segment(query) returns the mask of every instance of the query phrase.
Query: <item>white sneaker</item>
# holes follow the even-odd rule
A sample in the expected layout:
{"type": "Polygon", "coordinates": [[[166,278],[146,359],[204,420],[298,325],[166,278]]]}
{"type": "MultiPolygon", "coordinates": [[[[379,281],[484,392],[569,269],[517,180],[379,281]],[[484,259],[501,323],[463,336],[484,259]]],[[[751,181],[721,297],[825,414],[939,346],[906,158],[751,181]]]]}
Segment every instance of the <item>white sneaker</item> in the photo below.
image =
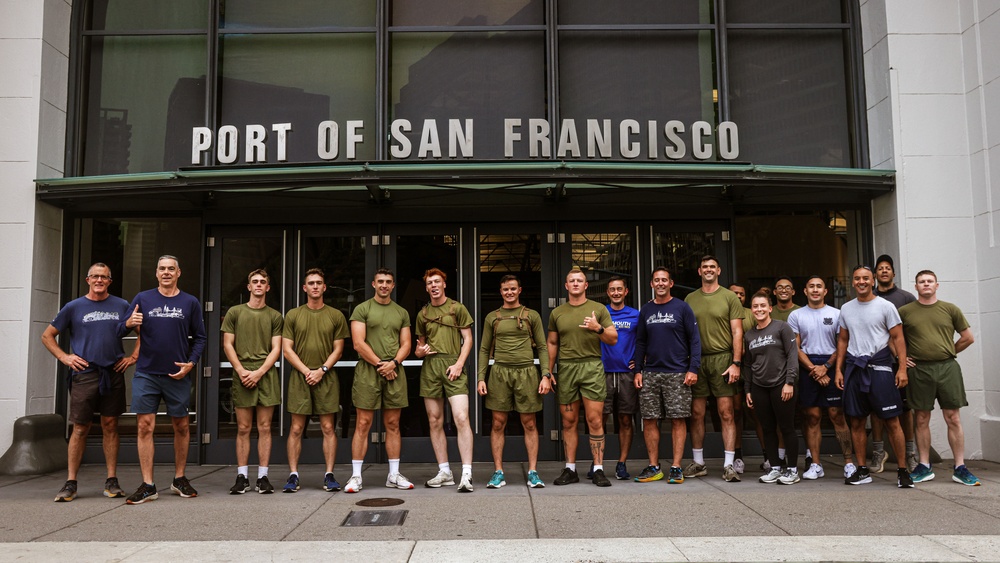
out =
{"type": "Polygon", "coordinates": [[[413,489],[414,485],[406,477],[399,473],[394,474],[387,475],[386,487],[406,490],[413,489]]]}
{"type": "Polygon", "coordinates": [[[799,482],[800,478],[796,468],[786,468],[781,474],[778,480],[779,484],[786,485],[791,485],[799,482]]]}
{"type": "Polygon", "coordinates": [[[733,467],[738,474],[743,474],[745,469],[745,464],[744,460],[740,458],[736,458],[733,463],[733,467]]]}
{"type": "Polygon", "coordinates": [[[346,493],[356,493],[362,490],[362,477],[358,475],[352,475],[343,490],[346,493]]]}
{"type": "Polygon", "coordinates": [[[455,483],[452,471],[440,470],[435,477],[425,482],[425,487],[432,488],[440,488],[442,485],[447,486],[455,486],[455,483]]]}
{"type": "Polygon", "coordinates": [[[802,478],[809,480],[813,480],[824,477],[825,473],[823,468],[820,464],[812,463],[809,468],[803,473],[802,478]]]}
{"type": "Polygon", "coordinates": [[[781,475],[781,472],[779,468],[770,468],[767,473],[759,477],[759,482],[764,483],[774,483],[778,480],[781,475]]]}
{"type": "Polygon", "coordinates": [[[473,486],[471,483],[471,475],[463,475],[461,479],[460,483],[458,487],[458,492],[473,492],[473,486]]]}
{"type": "Polygon", "coordinates": [[[847,479],[856,472],[857,468],[853,463],[847,463],[844,467],[844,475],[845,479],[847,479]]]}

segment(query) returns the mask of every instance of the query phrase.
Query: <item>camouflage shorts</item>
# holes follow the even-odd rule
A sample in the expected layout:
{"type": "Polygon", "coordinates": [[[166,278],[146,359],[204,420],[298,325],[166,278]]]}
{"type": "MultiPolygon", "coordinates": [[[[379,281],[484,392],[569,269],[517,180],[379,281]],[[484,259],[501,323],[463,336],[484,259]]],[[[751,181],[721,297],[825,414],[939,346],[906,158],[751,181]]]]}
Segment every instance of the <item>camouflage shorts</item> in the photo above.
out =
{"type": "Polygon", "coordinates": [[[643,376],[642,387],[639,391],[640,414],[644,420],[663,419],[677,419],[686,418],[691,415],[692,397],[692,390],[690,386],[684,384],[685,374],[644,371],[643,376]]]}

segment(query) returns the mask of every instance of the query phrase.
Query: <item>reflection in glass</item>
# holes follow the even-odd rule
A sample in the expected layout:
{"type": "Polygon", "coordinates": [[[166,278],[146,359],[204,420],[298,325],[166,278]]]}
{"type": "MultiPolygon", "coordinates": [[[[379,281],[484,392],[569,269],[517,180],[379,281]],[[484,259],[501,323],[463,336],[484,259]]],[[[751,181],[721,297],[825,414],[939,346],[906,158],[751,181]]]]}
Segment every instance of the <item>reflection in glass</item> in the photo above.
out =
{"type": "Polygon", "coordinates": [[[605,0],[563,0],[558,3],[559,25],[610,25],[633,24],[711,24],[713,13],[711,0],[687,0],[680,2],[669,2],[661,0],[629,0],[625,2],[609,2],[605,0]]]}
{"type": "MultiPolygon", "coordinates": [[[[714,232],[668,232],[654,234],[654,256],[653,267],[662,266],[667,267],[674,282],[670,295],[683,299],[689,293],[701,287],[701,280],[697,272],[702,256],[715,254],[714,232]]],[[[723,280],[728,276],[729,272],[723,272],[723,280]]]]}
{"type": "MultiPolygon", "coordinates": [[[[635,263],[633,236],[628,233],[573,233],[571,237],[571,252],[572,266],[580,267],[587,275],[588,283],[587,298],[607,305],[607,284],[611,277],[620,276],[628,280],[628,287],[635,287],[634,271],[635,263]]],[[[626,304],[633,307],[634,292],[626,298],[626,304]]]]}
{"type": "Polygon", "coordinates": [[[456,25],[460,26],[473,25],[540,25],[544,23],[544,6],[542,0],[439,0],[416,2],[412,0],[393,0],[391,10],[391,26],[447,26],[456,25]]]}
{"type": "Polygon", "coordinates": [[[87,12],[88,20],[86,25],[88,30],[122,31],[131,30],[206,30],[209,22],[208,11],[211,2],[203,0],[173,0],[162,2],[137,2],[133,0],[91,0],[90,8],[87,12]]]}
{"type": "Polygon", "coordinates": [[[375,26],[376,2],[349,0],[287,0],[280,2],[269,0],[223,0],[220,12],[220,27],[227,30],[234,29],[261,28],[309,28],[334,26],[343,27],[371,27],[375,26]]]}
{"type": "Polygon", "coordinates": [[[840,23],[845,20],[841,0],[731,0],[726,3],[726,17],[728,22],[744,24],[751,23],[773,24],[780,23],[840,23]]]}

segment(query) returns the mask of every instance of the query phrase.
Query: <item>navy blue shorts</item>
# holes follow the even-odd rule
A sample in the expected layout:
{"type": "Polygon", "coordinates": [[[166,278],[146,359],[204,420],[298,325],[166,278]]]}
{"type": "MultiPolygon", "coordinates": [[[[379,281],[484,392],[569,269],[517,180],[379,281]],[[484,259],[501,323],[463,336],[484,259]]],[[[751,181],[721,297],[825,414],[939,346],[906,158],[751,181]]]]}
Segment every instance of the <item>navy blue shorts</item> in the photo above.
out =
{"type": "Polygon", "coordinates": [[[825,387],[816,382],[809,374],[809,370],[801,368],[799,374],[799,394],[798,399],[800,408],[818,407],[825,408],[835,407],[836,408],[842,407],[843,403],[843,392],[836,385],[834,381],[835,369],[827,370],[830,377],[830,383],[825,387]]]}
{"type": "Polygon", "coordinates": [[[873,413],[879,418],[886,419],[897,417],[903,413],[903,403],[900,395],[900,391],[895,384],[895,373],[887,366],[882,369],[874,369],[869,392],[865,393],[861,391],[861,374],[857,371],[847,379],[843,395],[843,401],[846,415],[860,419],[873,413]]]}
{"type": "Polygon", "coordinates": [[[132,411],[138,414],[157,414],[161,398],[165,402],[167,414],[172,417],[187,417],[191,394],[191,379],[186,376],[178,381],[166,375],[152,375],[136,372],[132,382],[132,411]]]}

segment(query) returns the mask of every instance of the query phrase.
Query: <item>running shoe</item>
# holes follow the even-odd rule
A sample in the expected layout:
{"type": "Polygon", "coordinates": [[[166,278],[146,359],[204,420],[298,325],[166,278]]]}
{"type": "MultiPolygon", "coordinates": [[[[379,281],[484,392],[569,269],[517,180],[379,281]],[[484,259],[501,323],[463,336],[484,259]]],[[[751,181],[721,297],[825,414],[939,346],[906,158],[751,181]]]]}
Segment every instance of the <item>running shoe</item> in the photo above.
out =
{"type": "Polygon", "coordinates": [[[596,486],[601,487],[609,487],[612,485],[605,475],[603,469],[598,469],[594,471],[594,475],[592,481],[596,486]]]}
{"type": "Polygon", "coordinates": [[[911,480],[915,483],[918,483],[932,480],[935,478],[935,474],[930,466],[918,463],[917,467],[910,473],[911,480]]]}
{"type": "Polygon", "coordinates": [[[626,480],[630,479],[630,475],[627,470],[626,463],[624,462],[618,462],[616,465],[615,475],[617,480],[626,480]]]}
{"type": "Polygon", "coordinates": [[[964,464],[963,465],[956,467],[953,473],[952,478],[953,481],[969,486],[980,486],[981,484],[978,478],[971,473],[964,464]]]}
{"type": "Polygon", "coordinates": [[[732,464],[724,466],[722,478],[727,482],[740,482],[741,480],[740,476],[735,470],[732,464]]]}
{"type": "Polygon", "coordinates": [[[393,474],[388,474],[385,486],[389,488],[394,488],[402,490],[409,490],[414,488],[413,483],[400,473],[393,474]]]}
{"type": "Polygon", "coordinates": [[[884,450],[882,451],[874,452],[870,468],[870,473],[881,473],[884,471],[884,467],[888,457],[888,454],[884,450]]]}
{"type": "Polygon", "coordinates": [[[669,473],[668,484],[679,484],[683,483],[685,479],[681,468],[676,466],[671,466],[669,473]]]}
{"type": "Polygon", "coordinates": [[[297,474],[290,474],[283,488],[283,493],[294,493],[300,490],[299,478],[297,474]]]}
{"type": "Polygon", "coordinates": [[[761,463],[759,467],[763,471],[767,472],[771,470],[771,466],[768,460],[766,458],[763,463],[761,463]]]}
{"type": "Polygon", "coordinates": [[[695,477],[706,476],[708,472],[705,464],[700,464],[692,461],[684,470],[682,474],[686,477],[695,477]]]}
{"type": "Polygon", "coordinates": [[[362,482],[362,477],[359,475],[352,475],[343,489],[345,493],[355,493],[359,492],[363,489],[362,482]]]}
{"type": "Polygon", "coordinates": [[[735,458],[733,464],[734,468],[736,472],[742,475],[745,470],[745,461],[741,458],[735,458]]]}
{"type": "Polygon", "coordinates": [[[60,489],[55,498],[55,502],[70,502],[77,496],[77,480],[67,480],[61,489],[60,489]]]}
{"type": "Polygon", "coordinates": [[[323,488],[325,491],[334,492],[341,490],[341,485],[336,479],[333,473],[326,473],[324,477],[324,483],[323,488]]]}
{"type": "Polygon", "coordinates": [[[257,479],[255,489],[257,493],[264,494],[274,494],[274,487],[269,481],[268,477],[265,475],[257,479]]]}
{"type": "Polygon", "coordinates": [[[643,483],[661,480],[664,476],[660,466],[655,466],[649,465],[633,480],[643,483]]]}
{"type": "Polygon", "coordinates": [[[906,457],[907,470],[912,473],[915,469],[918,463],[917,456],[916,452],[909,452],[906,457]]]}
{"type": "Polygon", "coordinates": [[[594,463],[591,463],[586,477],[588,480],[592,480],[594,475],[594,463]]]}
{"type": "Polygon", "coordinates": [[[463,493],[470,493],[474,491],[473,486],[471,482],[471,475],[463,474],[460,481],[458,488],[458,492],[463,493]]]}
{"type": "Polygon", "coordinates": [[[763,475],[759,478],[759,482],[768,484],[775,483],[779,479],[781,475],[781,471],[777,468],[770,468],[768,472],[763,475]]]}
{"type": "Polygon", "coordinates": [[[171,491],[183,498],[190,498],[197,497],[198,493],[191,485],[187,478],[184,476],[173,478],[171,486],[171,491]]]}
{"type": "Polygon", "coordinates": [[[104,490],[104,496],[111,498],[125,497],[125,493],[120,486],[117,477],[110,477],[106,479],[104,490]]]}
{"type": "Polygon", "coordinates": [[[778,479],[778,483],[784,485],[792,485],[797,483],[800,481],[800,477],[798,473],[797,468],[786,468],[781,474],[778,479]]]}
{"type": "Polygon", "coordinates": [[[503,471],[498,470],[493,473],[491,478],[487,484],[487,488],[496,489],[500,488],[506,485],[503,471]]]}
{"type": "Polygon", "coordinates": [[[530,470],[528,473],[527,483],[530,488],[544,488],[545,484],[535,470],[530,470]]]}
{"type": "Polygon", "coordinates": [[[231,495],[239,494],[243,494],[247,492],[250,488],[248,480],[246,476],[242,474],[238,474],[234,486],[230,490],[231,495]]]}
{"type": "Polygon", "coordinates": [[[158,500],[158,494],[155,486],[144,483],[143,482],[133,494],[126,498],[126,504],[133,505],[141,504],[148,501],[158,500]]]}
{"type": "Polygon", "coordinates": [[[580,480],[576,471],[568,468],[564,468],[560,475],[553,482],[554,485],[560,486],[574,483],[578,483],[580,480]]]}
{"type": "Polygon", "coordinates": [[[868,467],[864,466],[860,466],[845,482],[850,485],[858,485],[867,484],[872,482],[872,478],[868,467]]]}
{"type": "Polygon", "coordinates": [[[809,480],[813,480],[824,477],[825,473],[823,468],[820,464],[812,463],[807,470],[803,473],[802,478],[809,480]]]}
{"type": "Polygon", "coordinates": [[[915,486],[910,474],[905,467],[899,467],[897,470],[897,488],[914,488],[915,486]]]}
{"type": "Polygon", "coordinates": [[[855,471],[856,473],[857,467],[852,463],[847,463],[844,467],[844,474],[845,482],[855,471]]]}
{"type": "Polygon", "coordinates": [[[425,482],[425,487],[430,488],[439,488],[442,486],[454,486],[455,484],[453,473],[449,470],[440,470],[435,477],[425,482]]]}

